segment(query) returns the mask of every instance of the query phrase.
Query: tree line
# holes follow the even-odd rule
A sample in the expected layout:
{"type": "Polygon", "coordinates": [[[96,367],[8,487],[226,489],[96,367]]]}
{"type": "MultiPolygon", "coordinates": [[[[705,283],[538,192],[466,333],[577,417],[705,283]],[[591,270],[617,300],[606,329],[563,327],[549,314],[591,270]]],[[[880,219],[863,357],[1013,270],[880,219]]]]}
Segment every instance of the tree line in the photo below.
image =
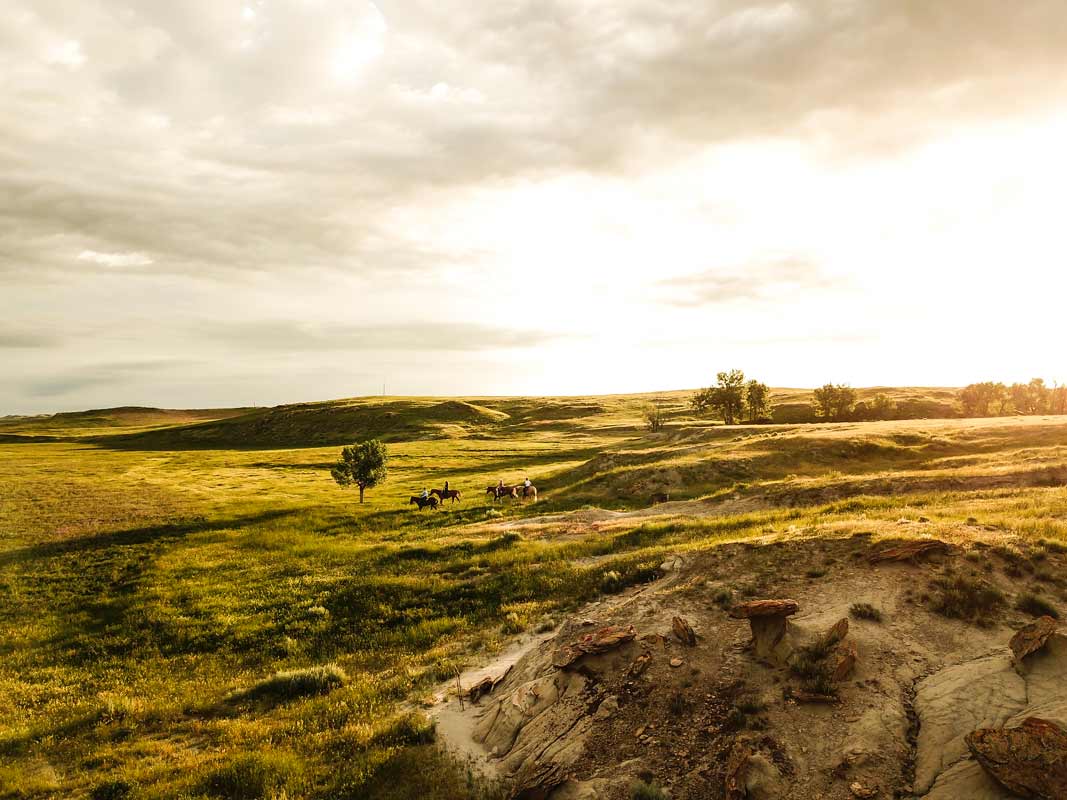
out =
{"type": "MultiPolygon", "coordinates": [[[[973,383],[958,392],[954,409],[936,409],[946,416],[975,417],[1015,415],[1067,414],[1067,386],[1047,385],[1043,379],[1036,378],[1026,383],[1007,384],[996,382],[973,383]]],[[[760,381],[747,378],[742,370],[734,369],[717,373],[717,384],[698,390],[690,399],[690,408],[695,415],[703,417],[716,416],[722,418],[725,424],[772,422],[773,412],[769,387],[760,381]]],[[[927,416],[916,412],[914,400],[906,400],[900,405],[883,392],[863,401],[858,400],[857,390],[846,384],[827,383],[813,391],[812,418],[819,421],[870,421],[895,419],[904,416],[927,416]]],[[[663,413],[656,408],[645,415],[650,430],[659,430],[664,423],[663,413]]]]}
{"type": "Polygon", "coordinates": [[[961,415],[965,417],[980,417],[1016,415],[1067,414],[1067,386],[1054,385],[1049,387],[1042,378],[1035,378],[1026,383],[1015,383],[1010,385],[989,381],[970,384],[959,391],[958,398],[961,415]]]}

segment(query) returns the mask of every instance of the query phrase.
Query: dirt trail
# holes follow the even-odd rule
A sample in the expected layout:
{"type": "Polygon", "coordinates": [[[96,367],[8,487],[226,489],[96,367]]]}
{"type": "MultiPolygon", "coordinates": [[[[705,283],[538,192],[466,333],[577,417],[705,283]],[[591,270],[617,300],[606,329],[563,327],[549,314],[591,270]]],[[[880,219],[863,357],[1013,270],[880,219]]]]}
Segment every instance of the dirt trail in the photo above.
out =
{"type": "MultiPolygon", "coordinates": [[[[460,677],[464,690],[489,675],[499,682],[488,696],[461,705],[449,685],[432,712],[446,745],[478,763],[483,772],[508,778],[518,798],[625,800],[637,778],[668,787],[672,800],[704,798],[806,800],[865,797],[965,798],[1011,799],[972,759],[962,738],[979,726],[1011,724],[1030,712],[1067,726],[1067,636],[1060,632],[1022,664],[1014,664],[1007,642],[1030,618],[1011,609],[1011,600],[1026,582],[1004,572],[1012,566],[981,550],[971,557],[952,545],[921,555],[922,561],[872,565],[867,559],[876,545],[865,535],[843,539],[739,543],[668,561],[672,570],[662,580],[582,609],[553,636],[527,638],[489,665],[460,677]],[[949,576],[972,575],[1000,588],[1009,601],[984,628],[932,613],[932,582],[949,576]],[[794,599],[800,610],[781,623],[779,638],[750,645],[754,625],[725,611],[760,597],[794,599]],[[881,620],[856,618],[849,609],[862,602],[879,612],[881,620]],[[695,644],[684,644],[689,626],[696,635],[695,644]]],[[[1067,555],[1045,555],[1047,568],[1067,573],[1067,555]]]]}

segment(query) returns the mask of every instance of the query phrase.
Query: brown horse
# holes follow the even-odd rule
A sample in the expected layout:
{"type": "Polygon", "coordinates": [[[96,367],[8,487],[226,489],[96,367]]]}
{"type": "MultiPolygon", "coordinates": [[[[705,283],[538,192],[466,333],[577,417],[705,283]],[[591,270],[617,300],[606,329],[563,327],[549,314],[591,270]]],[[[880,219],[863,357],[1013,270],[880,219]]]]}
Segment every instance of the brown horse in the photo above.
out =
{"type": "Polygon", "coordinates": [[[516,487],[516,489],[521,490],[521,495],[522,499],[532,499],[533,502],[537,502],[537,498],[538,494],[537,487],[531,484],[529,487],[521,486],[516,487]]]}
{"type": "Polygon", "coordinates": [[[519,497],[518,489],[521,487],[513,486],[489,485],[486,490],[486,494],[493,495],[494,502],[503,498],[508,497],[515,499],[519,497]]]}
{"type": "Polygon", "coordinates": [[[414,504],[421,510],[428,506],[433,510],[436,510],[439,504],[439,501],[437,497],[431,495],[430,497],[426,498],[419,496],[411,496],[409,500],[409,505],[414,504]]]}
{"type": "Polygon", "coordinates": [[[438,496],[443,504],[446,499],[451,499],[453,504],[461,499],[460,490],[450,490],[436,489],[430,489],[430,494],[438,496]]]}

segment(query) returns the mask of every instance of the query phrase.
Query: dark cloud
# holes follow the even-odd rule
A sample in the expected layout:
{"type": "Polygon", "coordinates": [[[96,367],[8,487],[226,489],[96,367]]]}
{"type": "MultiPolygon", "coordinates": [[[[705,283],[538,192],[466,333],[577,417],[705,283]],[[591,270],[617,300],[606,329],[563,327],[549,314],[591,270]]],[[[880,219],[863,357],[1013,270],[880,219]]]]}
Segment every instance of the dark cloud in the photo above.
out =
{"type": "Polygon", "coordinates": [[[740,270],[714,269],[695,275],[661,281],[659,285],[666,290],[668,302],[681,306],[700,306],[766,299],[780,299],[784,292],[800,292],[830,288],[840,284],[824,273],[818,265],[797,257],[751,264],[740,270]]]}

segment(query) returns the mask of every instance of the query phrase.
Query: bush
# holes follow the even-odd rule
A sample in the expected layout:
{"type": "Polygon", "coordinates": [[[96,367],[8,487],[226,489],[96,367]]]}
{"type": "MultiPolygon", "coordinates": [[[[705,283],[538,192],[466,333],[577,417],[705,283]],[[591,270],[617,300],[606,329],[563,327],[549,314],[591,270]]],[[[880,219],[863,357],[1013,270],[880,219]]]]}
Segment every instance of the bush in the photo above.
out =
{"type": "Polygon", "coordinates": [[[663,789],[655,782],[648,783],[642,780],[636,780],[631,784],[630,791],[630,800],[667,800],[667,796],[663,789]]]}
{"type": "Polygon", "coordinates": [[[302,697],[326,694],[347,682],[347,675],[335,663],[295,670],[278,672],[248,688],[233,695],[234,700],[266,699],[276,702],[281,702],[302,697]]]}
{"type": "Polygon", "coordinates": [[[879,609],[868,603],[856,603],[851,605],[849,611],[851,616],[857,619],[868,620],[878,622],[882,622],[882,615],[879,609]]]}
{"type": "Polygon", "coordinates": [[[943,577],[933,581],[933,587],[937,593],[932,599],[932,607],[934,611],[945,616],[985,626],[991,623],[994,617],[1005,605],[1004,595],[994,587],[983,580],[960,575],[943,577]]]}
{"type": "Polygon", "coordinates": [[[300,790],[302,768],[296,758],[289,754],[273,752],[243,755],[217,768],[208,775],[203,784],[203,790],[212,796],[235,800],[266,800],[295,793],[300,790]]]}
{"type": "Polygon", "coordinates": [[[1059,619],[1060,615],[1058,609],[1038,594],[1030,592],[1019,595],[1015,604],[1015,608],[1034,617],[1049,616],[1055,619],[1059,619]]]}
{"type": "Polygon", "coordinates": [[[90,792],[90,800],[132,800],[136,795],[137,785],[122,779],[114,779],[105,781],[96,785],[90,792]]]}

